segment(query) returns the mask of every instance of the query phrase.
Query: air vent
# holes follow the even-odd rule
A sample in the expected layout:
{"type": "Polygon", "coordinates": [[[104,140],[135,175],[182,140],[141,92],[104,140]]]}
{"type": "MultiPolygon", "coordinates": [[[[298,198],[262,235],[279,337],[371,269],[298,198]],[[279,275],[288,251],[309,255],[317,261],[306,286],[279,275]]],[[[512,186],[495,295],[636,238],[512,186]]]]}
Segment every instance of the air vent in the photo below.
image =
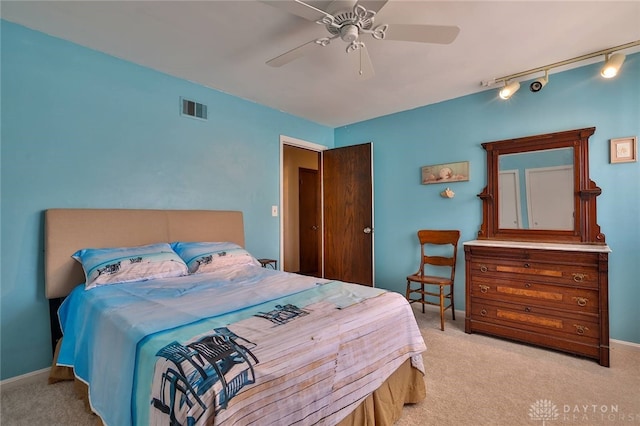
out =
{"type": "Polygon", "coordinates": [[[207,119],[207,106],[201,103],[191,100],[184,98],[180,98],[181,108],[181,113],[182,115],[205,120],[207,119]]]}

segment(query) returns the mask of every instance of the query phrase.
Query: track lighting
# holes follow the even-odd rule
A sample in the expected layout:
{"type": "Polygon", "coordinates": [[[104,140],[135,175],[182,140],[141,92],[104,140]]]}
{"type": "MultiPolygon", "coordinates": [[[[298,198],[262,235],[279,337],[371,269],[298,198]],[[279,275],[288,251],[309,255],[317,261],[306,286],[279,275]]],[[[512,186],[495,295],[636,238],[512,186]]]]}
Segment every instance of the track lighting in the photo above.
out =
{"type": "Polygon", "coordinates": [[[622,65],[625,59],[625,55],[621,53],[613,53],[630,48],[640,46],[640,40],[636,40],[625,44],[594,52],[584,55],[521,72],[480,82],[483,87],[488,87],[500,82],[504,82],[504,87],[500,89],[499,95],[501,99],[509,99],[519,88],[520,84],[516,81],[509,83],[507,82],[544,71],[545,75],[533,81],[530,85],[531,92],[537,92],[543,89],[548,82],[550,70],[601,56],[605,56],[605,63],[600,72],[603,78],[611,78],[616,76],[622,65]]]}
{"type": "Polygon", "coordinates": [[[510,98],[520,87],[520,83],[516,81],[513,82],[508,84],[507,84],[500,90],[499,94],[500,98],[506,100],[510,98]]]}
{"type": "Polygon", "coordinates": [[[610,56],[605,54],[605,63],[600,73],[603,78],[612,78],[616,76],[623,63],[625,59],[625,55],[620,53],[616,53],[610,56]]]}
{"type": "Polygon", "coordinates": [[[546,69],[544,77],[541,77],[533,81],[530,85],[530,91],[533,92],[538,92],[547,84],[549,79],[548,76],[548,72],[546,69]]]}

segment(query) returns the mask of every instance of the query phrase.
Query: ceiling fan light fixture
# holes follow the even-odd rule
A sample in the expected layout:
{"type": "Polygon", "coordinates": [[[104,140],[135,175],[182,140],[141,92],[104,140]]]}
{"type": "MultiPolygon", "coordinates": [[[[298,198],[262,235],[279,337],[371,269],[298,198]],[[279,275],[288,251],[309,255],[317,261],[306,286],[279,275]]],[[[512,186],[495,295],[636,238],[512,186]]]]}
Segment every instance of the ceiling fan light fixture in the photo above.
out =
{"type": "Polygon", "coordinates": [[[605,55],[605,63],[601,70],[600,74],[604,78],[611,78],[615,77],[618,73],[622,65],[625,60],[625,55],[621,53],[614,53],[612,56],[605,55]]]}
{"type": "Polygon", "coordinates": [[[348,43],[351,43],[357,41],[359,36],[359,31],[357,26],[355,25],[344,25],[340,30],[340,36],[342,40],[348,43]]]}
{"type": "Polygon", "coordinates": [[[514,93],[518,91],[520,87],[520,83],[518,81],[514,81],[514,82],[507,84],[501,89],[499,93],[499,97],[504,100],[508,100],[514,93]]]}

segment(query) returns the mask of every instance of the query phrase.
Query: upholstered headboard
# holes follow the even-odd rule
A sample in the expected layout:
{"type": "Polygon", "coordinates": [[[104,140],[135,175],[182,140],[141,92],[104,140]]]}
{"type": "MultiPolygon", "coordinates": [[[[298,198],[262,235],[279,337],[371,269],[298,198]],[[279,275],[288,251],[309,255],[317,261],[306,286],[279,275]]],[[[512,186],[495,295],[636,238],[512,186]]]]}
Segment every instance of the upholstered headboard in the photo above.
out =
{"type": "Polygon", "coordinates": [[[45,280],[46,298],[51,299],[65,297],[79,284],[84,282],[84,275],[81,265],[70,256],[76,251],[83,248],[126,247],[162,242],[187,241],[228,241],[244,246],[244,232],[242,211],[176,210],[99,209],[50,209],[45,212],[45,280]]]}

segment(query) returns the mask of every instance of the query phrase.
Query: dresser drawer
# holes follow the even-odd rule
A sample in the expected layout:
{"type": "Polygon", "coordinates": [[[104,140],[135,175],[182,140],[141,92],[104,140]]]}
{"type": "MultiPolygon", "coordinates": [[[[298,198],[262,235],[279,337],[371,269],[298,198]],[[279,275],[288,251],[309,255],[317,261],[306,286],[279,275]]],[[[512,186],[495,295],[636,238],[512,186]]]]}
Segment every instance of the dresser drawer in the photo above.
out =
{"type": "Polygon", "coordinates": [[[599,277],[597,265],[554,263],[550,263],[537,260],[524,260],[498,259],[486,257],[478,257],[474,256],[470,263],[470,272],[472,277],[480,276],[499,277],[528,280],[536,280],[546,282],[576,286],[581,286],[594,288],[598,288],[599,277]]]}
{"type": "Polygon", "coordinates": [[[599,340],[599,325],[596,318],[578,315],[560,316],[547,309],[531,307],[523,305],[496,302],[488,303],[483,300],[474,298],[472,305],[471,318],[473,320],[499,324],[513,328],[536,332],[551,336],[561,337],[566,339],[577,340],[590,344],[597,344],[599,340]]]}
{"type": "Polygon", "coordinates": [[[599,257],[598,252],[568,251],[553,250],[500,247],[469,246],[465,248],[472,257],[481,257],[492,258],[498,260],[520,260],[537,261],[551,263],[563,263],[571,265],[577,264],[594,265],[598,263],[599,257]]]}
{"type": "Polygon", "coordinates": [[[534,280],[511,280],[500,278],[493,278],[489,276],[471,276],[469,289],[472,297],[511,302],[530,304],[579,313],[599,314],[599,292],[594,289],[579,288],[541,283],[534,280]]]}

